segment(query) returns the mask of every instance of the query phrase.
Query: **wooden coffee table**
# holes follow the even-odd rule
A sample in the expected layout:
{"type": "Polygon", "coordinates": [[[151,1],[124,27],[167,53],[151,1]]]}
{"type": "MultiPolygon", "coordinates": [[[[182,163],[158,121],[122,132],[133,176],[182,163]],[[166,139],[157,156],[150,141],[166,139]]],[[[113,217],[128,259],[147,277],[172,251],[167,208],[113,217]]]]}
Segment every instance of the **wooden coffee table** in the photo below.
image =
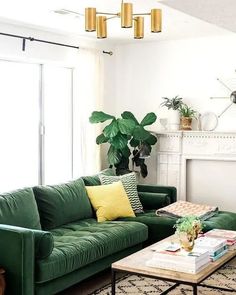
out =
{"type": "Polygon", "coordinates": [[[144,276],[176,283],[160,294],[166,294],[178,286],[178,285],[183,284],[192,286],[194,295],[197,295],[197,286],[207,287],[223,291],[232,292],[236,292],[236,290],[229,289],[216,286],[211,286],[202,284],[202,282],[210,276],[224,265],[233,259],[236,255],[236,249],[235,247],[231,249],[222,257],[216,261],[211,263],[205,268],[197,274],[192,274],[162,269],[151,267],[146,266],[146,261],[152,258],[153,254],[153,247],[158,244],[169,241],[169,242],[173,241],[173,235],[157,243],[143,249],[112,264],[112,295],[115,295],[116,272],[124,272],[134,274],[138,274],[144,276]]]}

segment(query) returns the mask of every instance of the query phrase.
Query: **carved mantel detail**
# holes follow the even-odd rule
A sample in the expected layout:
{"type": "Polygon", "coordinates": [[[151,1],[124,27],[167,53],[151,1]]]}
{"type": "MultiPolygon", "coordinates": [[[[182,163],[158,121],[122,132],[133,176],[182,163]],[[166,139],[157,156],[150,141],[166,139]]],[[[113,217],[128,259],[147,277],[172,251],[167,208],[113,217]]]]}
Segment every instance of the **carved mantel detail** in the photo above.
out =
{"type": "Polygon", "coordinates": [[[186,200],[186,164],[189,159],[209,160],[236,161],[236,133],[220,132],[192,131],[178,131],[164,132],[156,133],[158,137],[157,152],[158,169],[157,178],[157,184],[177,186],[178,194],[178,199],[186,200]]]}

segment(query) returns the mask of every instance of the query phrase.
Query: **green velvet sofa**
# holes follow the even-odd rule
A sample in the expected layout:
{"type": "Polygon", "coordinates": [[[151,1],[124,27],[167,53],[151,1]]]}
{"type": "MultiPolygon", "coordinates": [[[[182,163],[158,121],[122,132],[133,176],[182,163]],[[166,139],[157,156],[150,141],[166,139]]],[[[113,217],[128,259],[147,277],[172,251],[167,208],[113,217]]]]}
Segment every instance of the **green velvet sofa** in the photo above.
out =
{"type": "MultiPolygon", "coordinates": [[[[85,190],[85,185],[99,185],[100,181],[98,175],[81,178],[69,183],[52,186],[39,186],[32,188],[27,188],[0,195],[0,266],[6,270],[7,294],[13,295],[54,294],[107,268],[115,261],[141,249],[144,243],[151,243],[159,240],[173,233],[174,219],[155,216],[155,210],[176,201],[176,189],[172,187],[138,185],[138,191],[146,213],[139,214],[133,218],[124,218],[119,220],[97,223],[95,216],[85,190]]],[[[217,216],[210,219],[206,222],[206,229],[217,227],[236,230],[236,214],[227,212],[220,212],[217,216]]],[[[103,174],[112,175],[112,170],[106,170],[103,174]]]]}

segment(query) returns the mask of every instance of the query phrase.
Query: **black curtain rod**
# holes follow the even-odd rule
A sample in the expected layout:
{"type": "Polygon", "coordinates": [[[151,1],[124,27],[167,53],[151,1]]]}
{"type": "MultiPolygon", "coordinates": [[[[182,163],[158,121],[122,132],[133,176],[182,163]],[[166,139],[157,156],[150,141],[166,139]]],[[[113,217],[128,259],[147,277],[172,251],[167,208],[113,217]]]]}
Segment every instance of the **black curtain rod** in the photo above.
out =
{"type": "MultiPolygon", "coordinates": [[[[40,39],[32,38],[34,37],[29,37],[18,35],[6,33],[0,32],[0,35],[2,35],[4,36],[18,38],[23,40],[22,46],[22,50],[25,51],[26,41],[26,40],[39,42],[54,45],[61,46],[69,48],[79,49],[79,46],[76,46],[62,43],[54,42],[40,39]]],[[[112,55],[114,53],[111,51],[103,51],[104,54],[112,55]]]]}

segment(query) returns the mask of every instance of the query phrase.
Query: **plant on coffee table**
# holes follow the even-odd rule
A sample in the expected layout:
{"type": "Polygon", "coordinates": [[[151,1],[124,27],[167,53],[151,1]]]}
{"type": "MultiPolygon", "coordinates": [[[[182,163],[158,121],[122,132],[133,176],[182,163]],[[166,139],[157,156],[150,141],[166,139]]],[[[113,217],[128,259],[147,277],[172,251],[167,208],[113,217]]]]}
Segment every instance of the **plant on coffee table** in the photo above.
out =
{"type": "Polygon", "coordinates": [[[198,235],[201,231],[203,227],[201,220],[197,217],[193,215],[189,215],[184,217],[177,220],[175,226],[174,224],[174,228],[176,228],[176,233],[179,237],[180,242],[182,247],[183,248],[187,251],[191,251],[193,249],[194,245],[194,241],[197,237],[198,235]]]}

